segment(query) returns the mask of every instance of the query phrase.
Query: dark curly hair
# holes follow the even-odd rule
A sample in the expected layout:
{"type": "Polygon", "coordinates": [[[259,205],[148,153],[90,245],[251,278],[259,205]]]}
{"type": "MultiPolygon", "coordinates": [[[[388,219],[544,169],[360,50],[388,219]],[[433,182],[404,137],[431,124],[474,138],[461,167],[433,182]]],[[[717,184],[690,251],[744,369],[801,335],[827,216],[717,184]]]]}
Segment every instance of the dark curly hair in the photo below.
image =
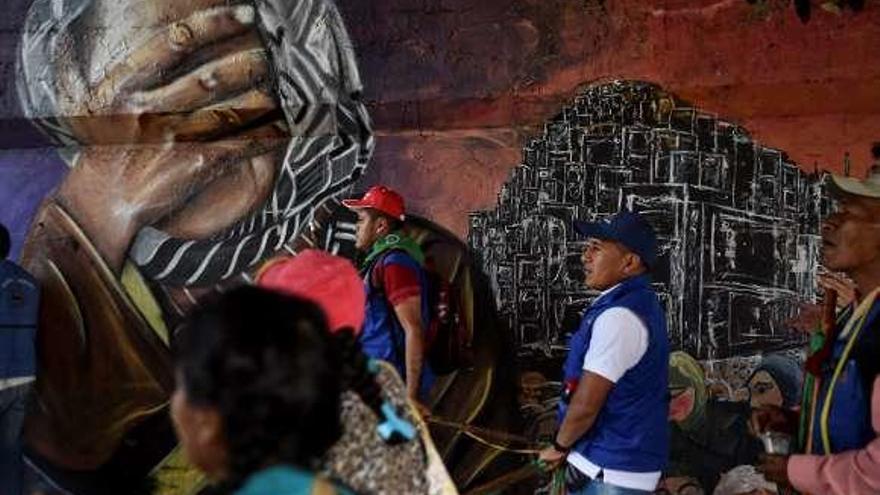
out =
{"type": "Polygon", "coordinates": [[[340,413],[341,363],[323,314],[317,306],[306,300],[254,287],[242,287],[230,291],[196,309],[188,318],[175,343],[176,367],[180,382],[192,404],[216,408],[222,417],[229,458],[228,477],[217,491],[226,492],[236,490],[249,475],[270,464],[285,463],[310,470],[341,435],[340,413]]]}

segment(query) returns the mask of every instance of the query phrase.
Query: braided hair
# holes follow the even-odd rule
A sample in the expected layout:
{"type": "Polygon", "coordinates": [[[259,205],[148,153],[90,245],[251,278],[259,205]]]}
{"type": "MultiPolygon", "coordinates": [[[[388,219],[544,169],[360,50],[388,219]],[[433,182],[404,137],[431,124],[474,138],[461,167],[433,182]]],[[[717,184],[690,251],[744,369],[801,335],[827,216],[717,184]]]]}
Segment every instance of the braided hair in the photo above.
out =
{"type": "Polygon", "coordinates": [[[341,435],[340,412],[341,364],[321,310],[307,300],[254,287],[240,287],[226,293],[194,310],[174,345],[179,386],[183,388],[189,401],[195,405],[214,408],[221,414],[228,453],[228,476],[217,489],[221,493],[231,492],[240,487],[249,475],[271,464],[288,464],[310,470],[341,435]]]}

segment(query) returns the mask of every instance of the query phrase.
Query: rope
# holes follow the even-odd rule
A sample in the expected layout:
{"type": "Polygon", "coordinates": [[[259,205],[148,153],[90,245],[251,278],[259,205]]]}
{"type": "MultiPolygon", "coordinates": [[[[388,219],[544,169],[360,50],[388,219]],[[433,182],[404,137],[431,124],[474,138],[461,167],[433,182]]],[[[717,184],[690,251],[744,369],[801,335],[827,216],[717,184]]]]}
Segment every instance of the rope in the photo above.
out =
{"type": "Polygon", "coordinates": [[[427,417],[427,422],[437,425],[451,428],[482,444],[499,451],[517,454],[534,455],[540,453],[541,449],[539,445],[528,438],[504,432],[477,427],[467,424],[449,421],[434,417],[427,417]],[[501,445],[485,437],[493,437],[503,442],[515,442],[527,445],[529,448],[513,448],[509,446],[501,445]]]}

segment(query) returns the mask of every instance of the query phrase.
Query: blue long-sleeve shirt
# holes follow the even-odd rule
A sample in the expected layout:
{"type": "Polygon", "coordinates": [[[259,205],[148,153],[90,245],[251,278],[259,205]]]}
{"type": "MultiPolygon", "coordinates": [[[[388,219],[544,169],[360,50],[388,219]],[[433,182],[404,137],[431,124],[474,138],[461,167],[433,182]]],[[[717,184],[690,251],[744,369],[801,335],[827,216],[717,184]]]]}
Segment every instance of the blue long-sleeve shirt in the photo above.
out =
{"type": "Polygon", "coordinates": [[[39,313],[40,290],[36,280],[26,271],[11,261],[3,260],[0,264],[0,381],[17,378],[34,377],[36,368],[36,359],[34,343],[39,313]]]}

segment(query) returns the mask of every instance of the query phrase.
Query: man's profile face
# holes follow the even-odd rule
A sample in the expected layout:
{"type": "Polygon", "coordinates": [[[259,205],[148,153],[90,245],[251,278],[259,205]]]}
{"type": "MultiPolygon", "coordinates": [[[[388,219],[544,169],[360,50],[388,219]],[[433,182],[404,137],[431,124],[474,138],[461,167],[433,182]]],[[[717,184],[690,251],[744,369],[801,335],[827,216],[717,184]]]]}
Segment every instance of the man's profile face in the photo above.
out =
{"type": "Polygon", "coordinates": [[[605,290],[612,287],[627,278],[627,274],[625,270],[630,253],[624,246],[614,241],[592,238],[588,240],[587,245],[582,254],[582,259],[585,275],[585,283],[589,288],[597,290],[605,290]]]}
{"type": "Polygon", "coordinates": [[[851,274],[872,263],[880,263],[880,199],[876,199],[850,195],[844,195],[839,198],[837,210],[827,218],[822,229],[822,252],[823,264],[830,270],[851,274]]]}
{"type": "Polygon", "coordinates": [[[357,215],[356,232],[356,238],[355,245],[356,249],[363,251],[369,250],[381,234],[385,220],[378,215],[368,209],[359,209],[355,211],[357,215]]]}
{"type": "Polygon", "coordinates": [[[178,384],[171,397],[169,412],[176,435],[188,461],[210,476],[216,479],[228,461],[226,449],[221,438],[219,413],[208,407],[194,405],[189,400],[184,387],[178,377],[178,384]]]}

